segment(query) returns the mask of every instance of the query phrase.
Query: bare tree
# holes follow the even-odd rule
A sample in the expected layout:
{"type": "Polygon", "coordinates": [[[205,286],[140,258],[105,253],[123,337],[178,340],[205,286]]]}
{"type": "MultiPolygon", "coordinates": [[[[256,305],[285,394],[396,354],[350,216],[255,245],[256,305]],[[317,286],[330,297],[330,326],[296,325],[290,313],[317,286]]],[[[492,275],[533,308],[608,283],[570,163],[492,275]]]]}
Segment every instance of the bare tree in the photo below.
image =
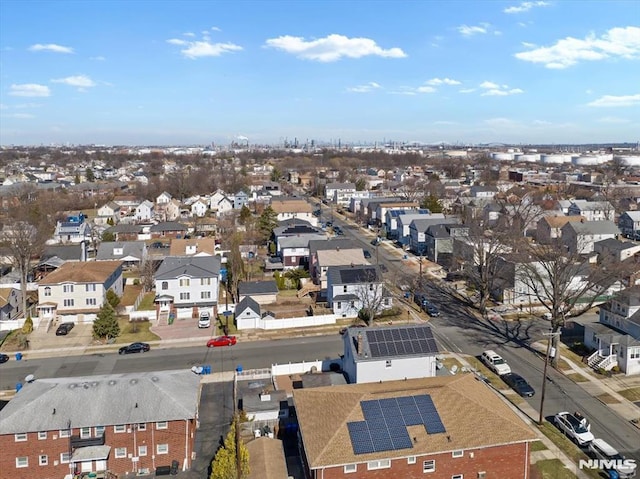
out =
{"type": "Polygon", "coordinates": [[[385,300],[385,290],[380,271],[378,267],[367,266],[358,268],[357,280],[358,284],[355,288],[354,293],[356,297],[353,306],[359,308],[358,316],[369,325],[375,317],[383,308],[385,300]]]}
{"type": "Polygon", "coordinates": [[[157,269],[157,265],[155,261],[147,257],[140,266],[140,270],[141,280],[143,287],[143,291],[147,292],[152,290],[154,286],[154,276],[157,269]]]}
{"type": "Polygon", "coordinates": [[[227,286],[235,299],[237,296],[238,286],[241,281],[245,279],[245,266],[240,251],[240,245],[242,242],[242,237],[240,233],[235,233],[231,235],[230,244],[230,252],[227,265],[227,286]]]}

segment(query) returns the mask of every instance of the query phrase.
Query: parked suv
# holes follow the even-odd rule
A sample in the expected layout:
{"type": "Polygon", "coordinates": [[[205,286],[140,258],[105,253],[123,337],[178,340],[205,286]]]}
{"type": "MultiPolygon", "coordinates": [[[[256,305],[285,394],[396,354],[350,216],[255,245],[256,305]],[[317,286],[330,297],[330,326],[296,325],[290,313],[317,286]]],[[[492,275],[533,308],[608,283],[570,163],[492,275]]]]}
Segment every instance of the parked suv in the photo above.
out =
{"type": "Polygon", "coordinates": [[[66,335],[72,330],[74,326],[74,322],[64,322],[59,325],[55,332],[56,336],[62,336],[66,335]]]}
{"type": "Polygon", "coordinates": [[[198,328],[206,328],[210,327],[211,323],[211,318],[209,312],[201,312],[200,315],[198,323],[198,328]]]}
{"type": "Polygon", "coordinates": [[[587,446],[594,438],[593,434],[590,431],[590,427],[585,418],[577,416],[568,412],[560,412],[555,415],[554,421],[557,427],[566,435],[580,446],[587,446]]]}
{"type": "Polygon", "coordinates": [[[488,368],[497,374],[500,375],[511,373],[510,367],[504,359],[493,350],[485,350],[481,356],[481,360],[485,363],[488,368]]]}
{"type": "MultiPolygon", "coordinates": [[[[588,451],[591,456],[596,459],[609,461],[613,461],[615,465],[607,472],[614,471],[620,479],[630,479],[636,477],[636,470],[637,466],[635,463],[625,462],[625,457],[621,455],[618,451],[602,439],[596,438],[588,445],[588,451]]],[[[617,477],[611,474],[610,473],[608,477],[617,477]]]]}

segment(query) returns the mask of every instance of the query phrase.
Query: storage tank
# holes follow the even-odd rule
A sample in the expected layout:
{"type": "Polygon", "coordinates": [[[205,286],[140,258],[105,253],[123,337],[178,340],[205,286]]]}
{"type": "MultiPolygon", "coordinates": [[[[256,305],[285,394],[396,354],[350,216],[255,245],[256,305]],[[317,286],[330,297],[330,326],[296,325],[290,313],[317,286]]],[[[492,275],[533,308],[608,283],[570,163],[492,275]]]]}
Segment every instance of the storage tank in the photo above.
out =
{"type": "Polygon", "coordinates": [[[621,157],[618,157],[623,165],[634,167],[639,167],[640,165],[640,156],[619,156],[621,157]]]}
{"type": "Polygon", "coordinates": [[[495,153],[491,153],[491,157],[493,160],[500,161],[513,161],[514,157],[514,153],[502,152],[493,152],[495,153]]]}
{"type": "Polygon", "coordinates": [[[516,154],[515,157],[515,161],[522,162],[532,162],[530,163],[539,162],[540,160],[540,155],[538,154],[516,154]]]}
{"type": "Polygon", "coordinates": [[[542,154],[541,157],[541,162],[545,164],[560,164],[565,163],[565,155],[559,154],[542,154]]]}

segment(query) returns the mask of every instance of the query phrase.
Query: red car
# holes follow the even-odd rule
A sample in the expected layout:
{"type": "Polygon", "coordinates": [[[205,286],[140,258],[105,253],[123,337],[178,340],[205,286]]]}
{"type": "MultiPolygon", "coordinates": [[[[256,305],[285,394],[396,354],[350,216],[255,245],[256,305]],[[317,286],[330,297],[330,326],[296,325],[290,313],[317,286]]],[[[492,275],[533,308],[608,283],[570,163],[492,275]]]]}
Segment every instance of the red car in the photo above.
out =
{"type": "Polygon", "coordinates": [[[237,341],[236,336],[221,336],[216,338],[210,339],[207,343],[207,347],[230,346],[235,345],[237,341]]]}

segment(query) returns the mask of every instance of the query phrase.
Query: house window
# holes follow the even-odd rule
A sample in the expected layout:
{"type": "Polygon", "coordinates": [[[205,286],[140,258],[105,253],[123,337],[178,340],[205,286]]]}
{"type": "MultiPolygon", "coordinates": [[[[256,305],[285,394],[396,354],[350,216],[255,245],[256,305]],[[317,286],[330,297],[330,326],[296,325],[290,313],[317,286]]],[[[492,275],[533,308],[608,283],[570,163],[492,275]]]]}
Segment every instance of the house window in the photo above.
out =
{"type": "Polygon", "coordinates": [[[89,427],[84,427],[80,429],[80,438],[90,438],[91,436],[91,428],[89,427]]]}
{"type": "Polygon", "coordinates": [[[97,301],[96,298],[86,298],[86,305],[89,306],[95,306],[97,305],[97,301]]]}
{"type": "Polygon", "coordinates": [[[456,474],[451,476],[451,479],[464,479],[464,478],[463,474],[456,474]]]}
{"type": "Polygon", "coordinates": [[[429,460],[423,462],[423,473],[434,472],[435,472],[436,468],[435,464],[435,460],[429,460]]]}
{"type": "Polygon", "coordinates": [[[166,421],[162,421],[160,422],[156,422],[156,429],[159,430],[164,429],[168,429],[168,422],[166,421]]]}
{"type": "Polygon", "coordinates": [[[88,292],[95,292],[97,289],[96,284],[86,284],[85,287],[85,291],[88,292]]]}
{"type": "Polygon", "coordinates": [[[60,454],[60,463],[65,464],[70,462],[71,454],[68,452],[64,452],[60,454]]]}
{"type": "Polygon", "coordinates": [[[357,472],[357,464],[349,464],[344,466],[344,473],[352,473],[357,472]]]}
{"type": "Polygon", "coordinates": [[[342,307],[341,302],[337,302],[337,309],[341,309],[342,307]]]}
{"type": "Polygon", "coordinates": [[[66,293],[73,293],[74,289],[72,284],[66,284],[64,285],[63,286],[63,292],[66,293]]]}
{"type": "Polygon", "coordinates": [[[201,299],[210,299],[211,297],[211,291],[202,291],[201,294],[201,299]]]}
{"type": "Polygon", "coordinates": [[[164,454],[168,454],[169,447],[168,444],[157,444],[156,449],[157,454],[160,455],[164,454]]]}
{"type": "Polygon", "coordinates": [[[477,473],[477,479],[485,479],[486,477],[486,472],[484,471],[482,471],[477,473]]]}
{"type": "Polygon", "coordinates": [[[59,430],[59,438],[66,438],[70,437],[70,431],[68,430],[59,430]]]}
{"type": "Polygon", "coordinates": [[[167,290],[168,288],[168,283],[167,281],[163,281],[161,287],[162,290],[167,290]]]}
{"type": "Polygon", "coordinates": [[[140,457],[147,456],[147,445],[142,445],[138,446],[138,456],[140,457]]]}
{"type": "Polygon", "coordinates": [[[456,450],[452,452],[452,457],[455,458],[459,458],[464,456],[464,451],[462,450],[456,450]]]}
{"type": "Polygon", "coordinates": [[[141,423],[137,425],[138,432],[139,431],[146,431],[147,429],[147,424],[145,423],[141,423]]]}
{"type": "Polygon", "coordinates": [[[27,434],[25,433],[17,433],[14,435],[15,441],[16,442],[23,442],[27,441],[27,434]]]}
{"type": "Polygon", "coordinates": [[[407,458],[407,464],[416,464],[416,456],[411,456],[407,458]]]}
{"type": "Polygon", "coordinates": [[[374,290],[374,285],[372,284],[369,285],[369,290],[372,291],[374,290]]]}
{"type": "Polygon", "coordinates": [[[126,447],[117,447],[119,448],[115,448],[115,458],[126,458],[127,452],[127,451],[126,447]]]}
{"type": "Polygon", "coordinates": [[[74,306],[74,300],[72,299],[64,299],[63,303],[65,307],[69,307],[74,306]]]}
{"type": "Polygon", "coordinates": [[[41,431],[39,432],[38,433],[38,439],[41,440],[46,440],[47,438],[47,431],[41,431]]]}
{"type": "Polygon", "coordinates": [[[345,284],[343,287],[343,292],[346,293],[347,291],[347,287],[345,284]]]}
{"type": "Polygon", "coordinates": [[[384,298],[383,304],[386,306],[387,306],[391,303],[390,302],[389,298],[384,298]]]}
{"type": "Polygon", "coordinates": [[[105,426],[96,426],[94,430],[95,436],[96,437],[100,437],[104,435],[105,431],[105,426]]]}
{"type": "Polygon", "coordinates": [[[184,292],[180,293],[180,299],[183,300],[189,300],[190,298],[190,293],[188,292],[184,292]]]}
{"type": "Polygon", "coordinates": [[[51,288],[49,287],[45,287],[44,290],[44,296],[51,296],[51,288]]]}
{"type": "Polygon", "coordinates": [[[182,287],[186,287],[190,286],[190,279],[188,278],[181,278],[179,281],[179,286],[182,287]]]}
{"type": "Polygon", "coordinates": [[[16,457],[15,460],[16,464],[16,468],[25,468],[29,466],[28,461],[28,457],[24,456],[20,457],[16,457]]]}
{"type": "Polygon", "coordinates": [[[114,433],[122,433],[126,432],[126,425],[114,425],[114,433]]]}
{"type": "Polygon", "coordinates": [[[201,278],[201,285],[205,286],[206,285],[211,285],[211,278],[201,278]]]}
{"type": "Polygon", "coordinates": [[[391,467],[391,460],[389,459],[384,459],[386,460],[369,461],[367,464],[367,470],[373,470],[389,468],[391,467]]]}
{"type": "Polygon", "coordinates": [[[629,355],[630,359],[640,359],[640,348],[629,348],[629,355]]]}
{"type": "Polygon", "coordinates": [[[40,466],[44,466],[48,465],[48,456],[46,455],[39,455],[39,464],[40,466]]]}
{"type": "Polygon", "coordinates": [[[392,366],[392,360],[386,360],[386,364],[385,367],[387,368],[391,368],[392,366]]]}

